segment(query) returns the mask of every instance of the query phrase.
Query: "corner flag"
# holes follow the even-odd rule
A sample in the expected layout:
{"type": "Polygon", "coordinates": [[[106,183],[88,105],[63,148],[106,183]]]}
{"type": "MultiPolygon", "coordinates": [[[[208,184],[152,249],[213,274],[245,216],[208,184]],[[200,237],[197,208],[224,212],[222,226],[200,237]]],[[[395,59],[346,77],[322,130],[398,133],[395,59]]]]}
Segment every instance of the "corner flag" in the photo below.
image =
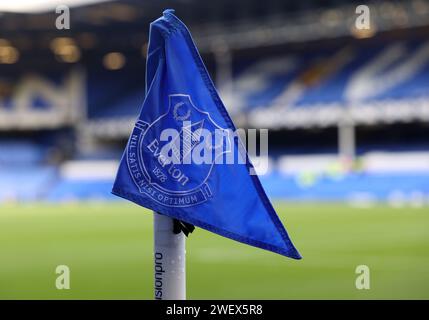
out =
{"type": "Polygon", "coordinates": [[[234,137],[235,128],[212,82],[187,28],[174,14],[172,10],[165,10],[162,17],[151,23],[146,72],[146,96],[139,116],[136,122],[121,160],[112,193],[160,213],[232,239],[297,259],[301,258],[266,195],[257,176],[249,173],[253,168],[239,140],[234,137]],[[225,159],[232,155],[242,156],[246,161],[241,162],[225,163],[225,159]]]}

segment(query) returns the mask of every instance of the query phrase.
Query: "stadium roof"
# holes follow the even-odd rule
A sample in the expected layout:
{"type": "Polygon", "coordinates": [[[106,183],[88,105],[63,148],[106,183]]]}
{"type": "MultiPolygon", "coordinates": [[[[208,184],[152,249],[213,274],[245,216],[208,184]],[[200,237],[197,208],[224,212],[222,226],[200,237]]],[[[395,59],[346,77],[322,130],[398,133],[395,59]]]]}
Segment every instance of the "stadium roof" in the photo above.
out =
{"type": "Polygon", "coordinates": [[[0,12],[28,13],[39,13],[51,11],[55,10],[56,7],[60,5],[65,5],[70,7],[74,7],[103,2],[110,1],[112,0],[22,0],[18,1],[9,1],[0,3],[0,12]]]}
{"type": "MultiPolygon", "coordinates": [[[[100,36],[106,35],[109,42],[124,40],[122,35],[127,33],[130,37],[147,34],[148,24],[159,16],[165,8],[174,8],[182,20],[193,30],[200,49],[209,49],[213,41],[220,37],[233,49],[253,47],[283,43],[296,42],[347,36],[368,36],[368,34],[356,34],[352,28],[356,17],[355,8],[361,2],[354,0],[334,0],[330,1],[310,0],[293,1],[271,0],[238,0],[234,1],[224,0],[211,1],[181,0],[167,0],[163,1],[151,0],[140,1],[136,0],[24,0],[1,2],[0,7],[0,37],[4,38],[30,34],[33,39],[56,36],[60,33],[54,28],[55,14],[55,4],[65,4],[71,6],[71,30],[62,32],[74,36],[82,32],[91,32],[100,36]],[[34,14],[26,14],[22,12],[31,12],[34,14]]],[[[425,26],[429,26],[429,0],[414,0],[410,1],[368,1],[371,11],[371,21],[377,27],[371,33],[392,30],[425,26]]]]}

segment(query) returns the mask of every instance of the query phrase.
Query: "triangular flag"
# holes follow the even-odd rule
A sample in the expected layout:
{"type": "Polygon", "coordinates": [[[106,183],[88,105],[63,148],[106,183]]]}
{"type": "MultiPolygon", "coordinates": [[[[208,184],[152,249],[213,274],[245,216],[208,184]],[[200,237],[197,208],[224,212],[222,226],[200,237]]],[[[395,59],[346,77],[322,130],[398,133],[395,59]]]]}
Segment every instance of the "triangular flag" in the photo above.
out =
{"type": "Polygon", "coordinates": [[[162,16],[151,24],[146,74],[146,97],[122,158],[112,192],[117,195],[164,215],[189,223],[226,237],[296,259],[300,257],[264,191],[257,176],[250,174],[253,168],[239,140],[234,134],[235,127],[218,95],[187,28],[174,14],[172,10],[166,10],[162,16]],[[232,154],[234,161],[229,162],[232,154]]]}

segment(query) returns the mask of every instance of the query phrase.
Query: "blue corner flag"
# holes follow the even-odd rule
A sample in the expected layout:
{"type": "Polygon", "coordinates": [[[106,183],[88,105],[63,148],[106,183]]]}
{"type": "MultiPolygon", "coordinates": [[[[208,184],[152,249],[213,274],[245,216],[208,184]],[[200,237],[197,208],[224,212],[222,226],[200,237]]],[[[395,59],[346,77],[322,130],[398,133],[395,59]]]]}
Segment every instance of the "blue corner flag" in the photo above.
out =
{"type": "Polygon", "coordinates": [[[146,72],[146,96],[140,113],[121,160],[112,193],[162,214],[194,225],[234,240],[296,259],[301,258],[291,241],[262,187],[257,175],[252,175],[253,167],[237,136],[234,137],[235,128],[212,82],[187,28],[173,13],[173,10],[165,10],[162,17],[151,23],[146,72]],[[246,161],[238,161],[241,155],[246,161]]]}

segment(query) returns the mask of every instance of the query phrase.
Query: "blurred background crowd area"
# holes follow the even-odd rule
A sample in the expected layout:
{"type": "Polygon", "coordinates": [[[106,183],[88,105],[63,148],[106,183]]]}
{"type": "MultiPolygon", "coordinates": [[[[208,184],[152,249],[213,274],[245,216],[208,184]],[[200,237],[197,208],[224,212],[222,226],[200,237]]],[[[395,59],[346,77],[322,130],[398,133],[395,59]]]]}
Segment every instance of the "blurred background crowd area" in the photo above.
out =
{"type": "Polygon", "coordinates": [[[149,23],[160,16],[165,8],[175,8],[177,16],[187,24],[221,96],[238,128],[269,128],[269,171],[260,177],[270,197],[295,201],[346,201],[358,205],[386,202],[394,206],[423,206],[429,204],[429,1],[369,1],[370,29],[356,29],[356,8],[362,1],[332,0],[328,1],[310,0],[293,1],[269,0],[208,1],[180,0],[65,1],[1,1],[0,6],[0,202],[113,200],[110,190],[122,152],[144,99],[146,55],[149,23]],[[70,5],[70,30],[56,30],[55,6],[61,3],[70,5]]]}

